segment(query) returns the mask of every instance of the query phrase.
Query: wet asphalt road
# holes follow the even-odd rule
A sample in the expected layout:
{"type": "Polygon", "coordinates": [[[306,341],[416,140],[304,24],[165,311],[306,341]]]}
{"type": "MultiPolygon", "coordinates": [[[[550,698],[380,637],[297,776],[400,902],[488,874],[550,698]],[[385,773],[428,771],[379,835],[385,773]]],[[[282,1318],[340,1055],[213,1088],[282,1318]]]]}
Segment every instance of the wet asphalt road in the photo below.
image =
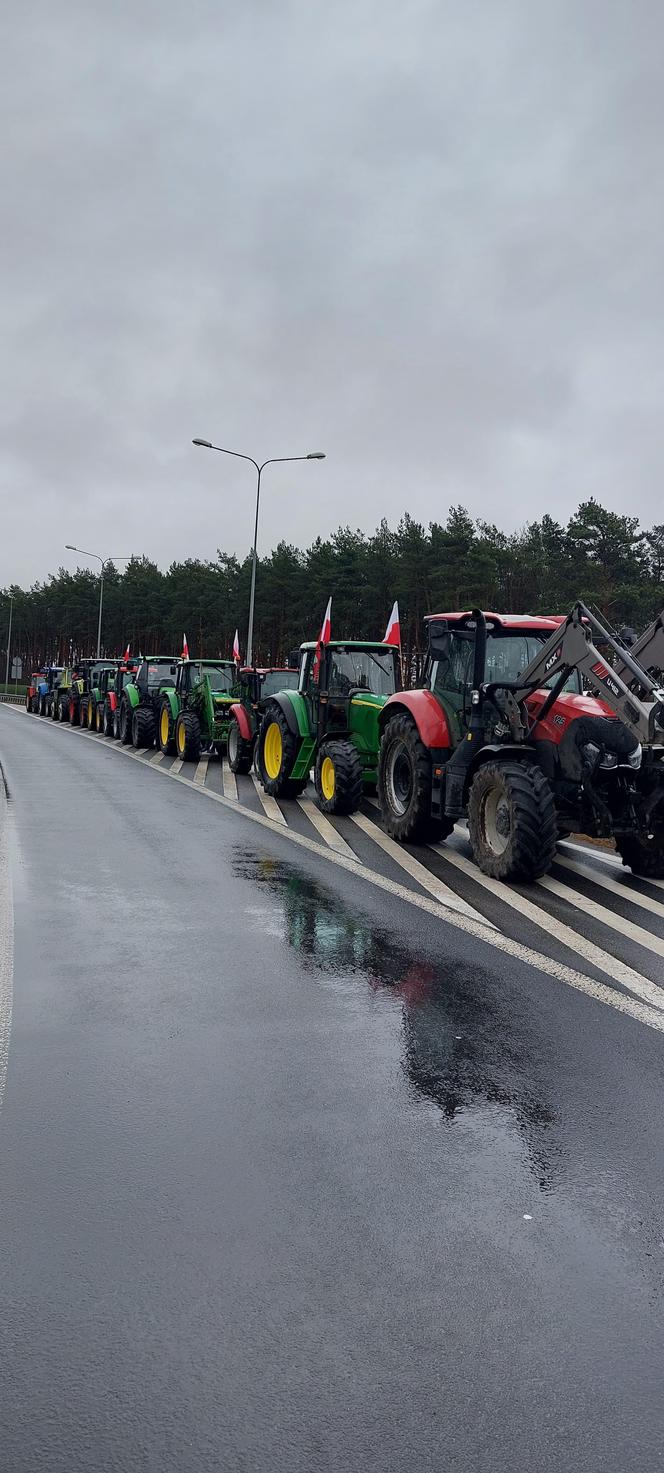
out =
{"type": "Polygon", "coordinates": [[[439,1470],[650,1470],[661,1466],[664,1251],[662,1132],[663,1036],[337,868],[197,793],[75,735],[0,709],[0,753],[11,801],[0,819],[11,849],[15,919],[14,1011],[0,1136],[0,1467],[3,1473],[162,1473],[439,1470]]]}

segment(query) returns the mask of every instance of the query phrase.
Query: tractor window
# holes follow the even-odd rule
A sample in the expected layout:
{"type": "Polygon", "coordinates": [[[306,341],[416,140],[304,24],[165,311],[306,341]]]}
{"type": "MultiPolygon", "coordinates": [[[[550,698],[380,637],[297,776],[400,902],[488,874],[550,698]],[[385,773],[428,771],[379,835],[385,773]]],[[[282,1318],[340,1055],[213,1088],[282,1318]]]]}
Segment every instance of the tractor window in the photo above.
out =
{"type": "MultiPolygon", "coordinates": [[[[432,688],[438,695],[462,694],[470,688],[472,677],[474,634],[469,631],[450,631],[447,637],[439,637],[436,650],[438,658],[434,662],[432,672],[432,688]]],[[[516,682],[539,651],[545,641],[534,634],[493,634],[488,631],[485,676],[485,682],[516,682]]],[[[580,689],[578,674],[572,673],[562,688],[566,691],[578,693],[580,689]]],[[[554,684],[552,680],[542,682],[543,687],[554,684]]]]}
{"type": "Polygon", "coordinates": [[[208,677],[212,693],[229,693],[233,690],[236,678],[235,669],[227,666],[204,663],[195,667],[195,681],[199,682],[208,677]]]}
{"type": "Polygon", "coordinates": [[[330,655],[328,688],[331,695],[345,695],[352,690],[364,690],[376,695],[391,695],[395,689],[395,666],[393,654],[376,651],[349,649],[332,651],[330,655]]]}
{"type": "Polygon", "coordinates": [[[304,694],[312,694],[314,687],[313,674],[314,650],[307,651],[301,666],[298,687],[299,691],[304,694]]]}
{"type": "Polygon", "coordinates": [[[176,672],[176,668],[175,664],[162,663],[164,664],[149,664],[147,668],[148,674],[147,683],[149,689],[156,689],[162,684],[172,684],[175,678],[176,672]]]}
{"type": "Polygon", "coordinates": [[[298,688],[299,672],[295,669],[269,672],[261,679],[261,699],[274,694],[282,690],[298,688]]]}

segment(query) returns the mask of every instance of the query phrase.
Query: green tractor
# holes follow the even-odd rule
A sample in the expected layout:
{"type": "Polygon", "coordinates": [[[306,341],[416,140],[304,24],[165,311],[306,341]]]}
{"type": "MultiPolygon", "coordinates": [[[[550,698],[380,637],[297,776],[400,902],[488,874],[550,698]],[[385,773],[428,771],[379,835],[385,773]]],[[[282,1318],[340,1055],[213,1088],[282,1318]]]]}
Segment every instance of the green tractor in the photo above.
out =
{"type": "Polygon", "coordinates": [[[257,743],[256,764],[264,791],[277,798],[296,797],[305,790],[313,764],[315,788],[319,807],[328,814],[356,812],[365,791],[376,787],[379,746],[378,718],[388,697],[401,688],[399,649],[394,645],[383,641],[329,641],[321,647],[314,642],[301,645],[298,689],[282,691],[268,700],[257,743]]]}
{"type": "Polygon", "coordinates": [[[230,710],[237,698],[237,668],[233,660],[198,660],[182,659],[175,665],[174,680],[160,690],[157,733],[160,749],[166,754],[176,753],[181,760],[197,761],[204,745],[208,750],[218,750],[227,743],[229,729],[232,719],[230,710]]]}
{"type": "Polygon", "coordinates": [[[294,652],[293,665],[278,667],[241,667],[238,673],[238,700],[231,708],[232,719],[229,726],[227,751],[229,766],[235,774],[248,774],[252,767],[257,737],[268,700],[285,689],[296,689],[299,681],[298,653],[294,652]]]}
{"type": "Polygon", "coordinates": [[[138,749],[154,745],[162,699],[162,692],[173,685],[177,668],[177,662],[174,656],[156,656],[141,659],[135,674],[123,686],[120,696],[117,729],[122,745],[132,745],[138,749]]]}

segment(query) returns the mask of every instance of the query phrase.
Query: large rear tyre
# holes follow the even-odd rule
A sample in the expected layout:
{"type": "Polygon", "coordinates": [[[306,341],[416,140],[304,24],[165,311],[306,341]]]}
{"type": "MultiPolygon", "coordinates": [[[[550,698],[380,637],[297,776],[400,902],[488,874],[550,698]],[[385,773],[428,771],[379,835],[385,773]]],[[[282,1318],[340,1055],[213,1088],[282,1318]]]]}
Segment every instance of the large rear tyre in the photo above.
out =
{"type": "Polygon", "coordinates": [[[132,709],[127,701],[123,701],[120,709],[119,722],[119,737],[121,744],[127,746],[131,744],[132,740],[132,709]]]}
{"type": "Polygon", "coordinates": [[[195,712],[185,711],[178,715],[175,726],[175,739],[177,755],[182,761],[198,761],[201,754],[201,726],[199,718],[195,712]]]}
{"type": "Polygon", "coordinates": [[[94,701],[90,698],[87,704],[87,726],[90,731],[95,730],[96,726],[96,719],[95,721],[96,714],[94,701]]]}
{"type": "Polygon", "coordinates": [[[289,798],[300,796],[307,784],[307,778],[295,780],[289,777],[297,759],[300,744],[298,736],[290,730],[285,716],[280,707],[274,706],[266,711],[258,736],[256,763],[260,781],[265,791],[273,797],[289,798]]]}
{"type": "Polygon", "coordinates": [[[651,828],[652,837],[623,836],[616,838],[616,846],[624,865],[629,867],[634,874],[645,879],[664,879],[664,823],[661,822],[651,828]]]}
{"type": "Polygon", "coordinates": [[[103,734],[108,738],[112,738],[115,736],[114,725],[114,713],[109,706],[105,702],[103,709],[103,734]]]}
{"type": "Polygon", "coordinates": [[[482,872],[496,879],[533,879],[546,873],[554,860],[557,840],[557,826],[555,800],[549,783],[539,767],[523,762],[505,760],[485,763],[472,780],[468,804],[468,824],[471,844],[475,860],[482,872]]]}
{"type": "Polygon", "coordinates": [[[175,736],[175,727],[169,702],[165,700],[162,704],[159,715],[158,730],[158,742],[161,752],[167,755],[171,755],[176,751],[175,736]]]}
{"type": "Polygon", "coordinates": [[[88,709],[86,700],[81,699],[78,708],[78,720],[80,728],[85,728],[87,725],[87,715],[88,709]]]}
{"type": "Polygon", "coordinates": [[[52,698],[50,706],[49,714],[52,720],[56,722],[59,718],[58,709],[59,704],[58,699],[55,695],[52,698]]]}
{"type": "Polygon", "coordinates": [[[318,752],[315,765],[314,782],[319,807],[324,812],[332,814],[350,814],[356,812],[360,805],[363,794],[362,768],[358,752],[349,740],[332,740],[325,743],[318,752]]]}
{"type": "Polygon", "coordinates": [[[104,714],[102,706],[100,702],[96,707],[95,714],[95,727],[96,733],[100,735],[103,734],[104,720],[104,714]]]}
{"type": "Polygon", "coordinates": [[[68,722],[69,716],[69,701],[67,696],[60,698],[58,702],[57,717],[59,723],[68,722]]]}
{"type": "Polygon", "coordinates": [[[230,722],[227,743],[227,753],[229,765],[232,771],[237,774],[249,774],[252,764],[254,743],[243,738],[237,720],[233,717],[230,722]]]}
{"type": "Polygon", "coordinates": [[[402,842],[426,842],[447,837],[453,830],[453,820],[438,820],[431,815],[432,776],[430,752],[421,739],[414,721],[407,715],[395,715],[385,726],[381,740],[378,774],[378,795],[384,827],[389,835],[402,842]]]}
{"type": "Polygon", "coordinates": [[[140,707],[133,712],[131,732],[132,736],[132,743],[135,749],[149,748],[155,744],[156,726],[154,715],[151,710],[140,707]]]}

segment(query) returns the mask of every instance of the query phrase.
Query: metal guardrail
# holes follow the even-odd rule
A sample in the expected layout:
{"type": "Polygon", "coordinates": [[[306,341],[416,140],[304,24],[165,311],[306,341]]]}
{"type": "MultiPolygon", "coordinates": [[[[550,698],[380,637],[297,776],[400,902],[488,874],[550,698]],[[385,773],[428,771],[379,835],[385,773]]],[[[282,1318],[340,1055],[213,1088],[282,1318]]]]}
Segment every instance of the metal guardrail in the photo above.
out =
{"type": "Polygon", "coordinates": [[[21,695],[17,695],[0,693],[0,702],[16,704],[24,704],[25,700],[25,696],[21,695]]]}

